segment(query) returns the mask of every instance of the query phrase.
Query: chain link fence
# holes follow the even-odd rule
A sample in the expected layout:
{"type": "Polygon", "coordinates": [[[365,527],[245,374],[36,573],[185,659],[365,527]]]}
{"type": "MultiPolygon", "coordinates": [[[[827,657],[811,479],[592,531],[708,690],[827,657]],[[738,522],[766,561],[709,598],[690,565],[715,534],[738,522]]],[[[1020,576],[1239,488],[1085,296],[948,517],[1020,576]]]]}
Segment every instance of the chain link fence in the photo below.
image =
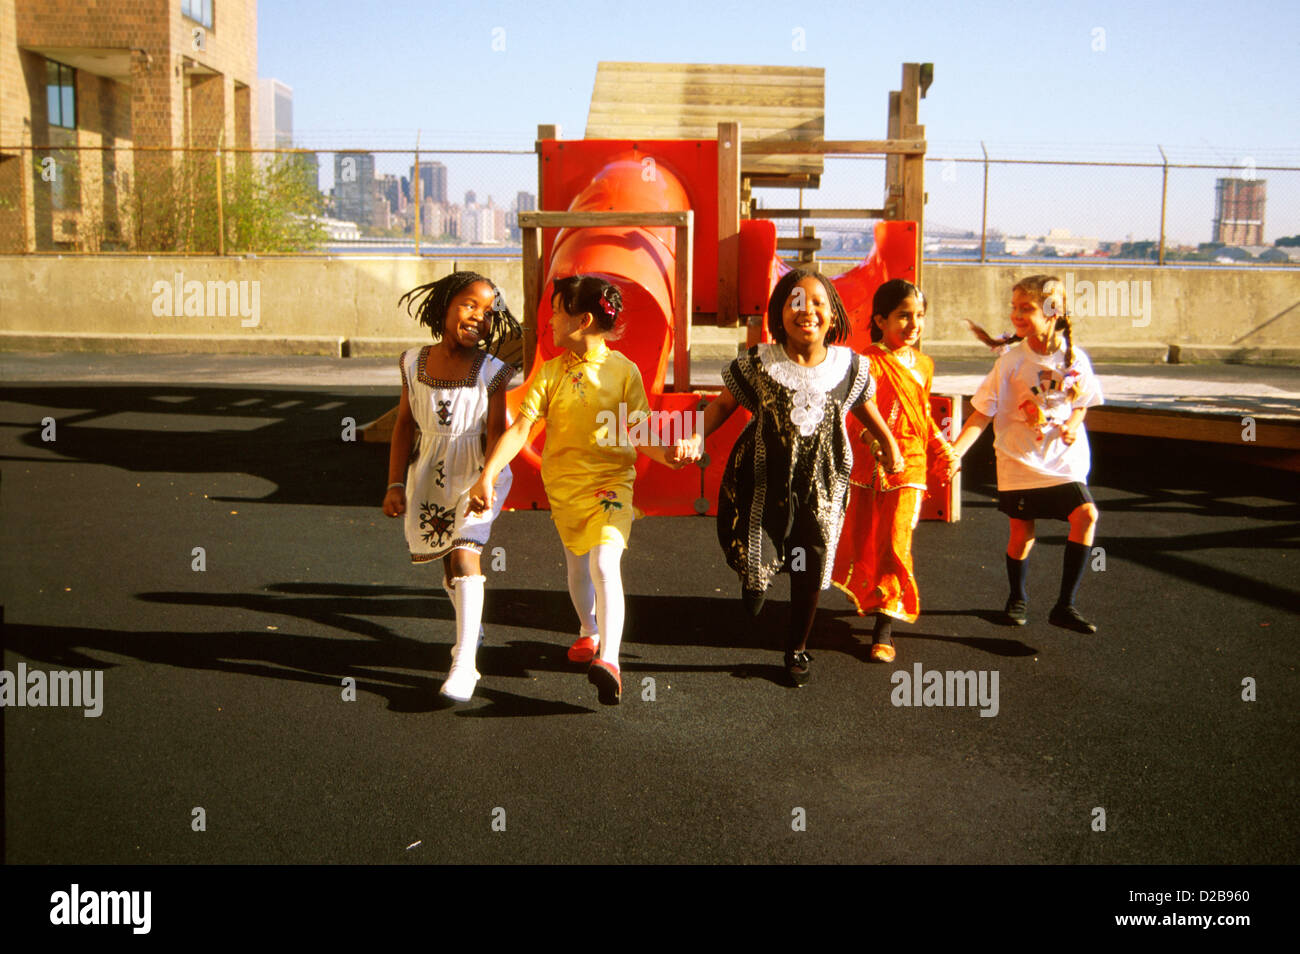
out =
{"type": "MultiPolygon", "coordinates": [[[[366,252],[510,256],[520,254],[516,212],[536,208],[537,162],[532,149],[362,149],[241,150],[57,147],[0,147],[0,252],[270,254],[366,252]]],[[[1085,260],[1213,265],[1283,266],[1300,264],[1300,226],[1300,165],[1244,159],[1215,162],[1158,154],[1155,161],[1091,161],[943,153],[933,146],[926,160],[925,261],[965,262],[1085,260]]],[[[819,189],[753,189],[755,208],[807,208],[808,217],[777,219],[778,236],[794,241],[811,225],[817,248],[804,253],[823,260],[859,260],[872,248],[872,218],[819,218],[816,209],[871,209],[885,206],[883,156],[827,156],[819,189]]]]}

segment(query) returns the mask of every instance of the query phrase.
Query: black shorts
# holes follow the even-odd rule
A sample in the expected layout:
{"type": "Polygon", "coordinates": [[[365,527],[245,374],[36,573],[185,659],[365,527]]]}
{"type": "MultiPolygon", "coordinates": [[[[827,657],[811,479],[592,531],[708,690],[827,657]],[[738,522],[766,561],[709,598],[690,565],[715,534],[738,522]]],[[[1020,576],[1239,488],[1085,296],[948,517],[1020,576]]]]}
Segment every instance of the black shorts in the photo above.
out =
{"type": "Polygon", "coordinates": [[[1068,520],[1069,514],[1082,505],[1095,503],[1086,485],[1080,482],[1072,482],[1046,487],[998,492],[998,509],[1011,518],[1027,520],[1046,519],[1068,520]]]}

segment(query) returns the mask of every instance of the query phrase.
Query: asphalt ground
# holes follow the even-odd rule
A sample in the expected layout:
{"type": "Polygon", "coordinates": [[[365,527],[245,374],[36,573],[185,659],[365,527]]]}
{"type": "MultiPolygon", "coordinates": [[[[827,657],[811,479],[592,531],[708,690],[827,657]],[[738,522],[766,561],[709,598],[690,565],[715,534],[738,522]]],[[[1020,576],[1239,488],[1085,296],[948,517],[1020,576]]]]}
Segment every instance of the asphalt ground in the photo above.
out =
{"type": "Polygon", "coordinates": [[[1089,637],[1046,624],[1059,578],[1065,524],[1042,524],[1030,571],[1031,623],[1019,630],[995,623],[1005,595],[1005,518],[995,511],[990,435],[968,457],[961,522],[920,526],[914,544],[924,612],[916,625],[894,627],[900,658],[888,667],[868,662],[869,626],[836,591],[823,596],[808,687],[785,687],[779,650],[787,590],[783,580],[756,624],[745,616],[708,517],[647,518],[637,522],[623,566],[627,601],[623,705],[609,709],[563,653],[576,632],[558,539],[545,512],[504,513],[493,531],[507,568],[489,569],[481,683],[471,704],[445,708],[437,699],[452,640],[452,610],[430,567],[409,564],[399,524],[380,514],[387,448],[340,440],[340,417],[371,420],[393,405],[393,387],[137,384],[80,379],[7,385],[0,420],[4,669],[103,669],[103,715],[89,719],[77,708],[4,708],[4,858],[8,864],[487,863],[1295,864],[1300,857],[1297,793],[1296,568],[1300,499],[1294,474],[1221,465],[1189,445],[1094,434],[1092,490],[1100,507],[1105,568],[1088,572],[1078,604],[1101,628],[1089,637]],[[979,707],[894,706],[891,675],[922,669],[998,674],[997,716],[982,717],[979,707]],[[44,417],[56,420],[56,440],[41,440],[44,417]],[[196,546],[206,549],[206,570],[192,570],[196,546]],[[342,682],[356,680],[355,701],[345,701],[342,682]]]}

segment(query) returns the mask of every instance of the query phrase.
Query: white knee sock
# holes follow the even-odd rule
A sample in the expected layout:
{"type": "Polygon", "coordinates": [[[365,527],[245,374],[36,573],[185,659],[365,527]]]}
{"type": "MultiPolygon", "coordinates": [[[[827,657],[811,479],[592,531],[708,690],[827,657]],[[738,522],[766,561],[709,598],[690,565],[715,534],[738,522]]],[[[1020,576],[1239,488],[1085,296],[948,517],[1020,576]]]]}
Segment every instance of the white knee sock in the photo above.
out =
{"type": "Polygon", "coordinates": [[[478,575],[459,577],[452,580],[453,600],[456,609],[457,637],[452,654],[452,670],[464,667],[474,670],[484,599],[485,576],[478,575]]]}
{"type": "Polygon", "coordinates": [[[580,635],[595,638],[603,631],[598,628],[597,619],[595,614],[596,598],[592,580],[588,570],[588,555],[578,556],[569,551],[566,546],[565,552],[569,593],[580,622],[580,635]]]}
{"type": "Polygon", "coordinates": [[[602,544],[593,548],[588,555],[588,565],[595,592],[595,613],[601,635],[600,659],[605,662],[617,666],[625,613],[624,595],[621,580],[620,564],[624,548],[616,544],[602,544]]]}

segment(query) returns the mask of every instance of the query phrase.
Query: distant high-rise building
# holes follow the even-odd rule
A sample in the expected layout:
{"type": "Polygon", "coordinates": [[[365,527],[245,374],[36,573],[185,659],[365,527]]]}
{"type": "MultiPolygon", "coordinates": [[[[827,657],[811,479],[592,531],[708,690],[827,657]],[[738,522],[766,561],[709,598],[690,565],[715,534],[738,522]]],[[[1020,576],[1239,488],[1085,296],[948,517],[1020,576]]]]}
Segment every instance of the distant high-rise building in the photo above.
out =
{"type": "Polygon", "coordinates": [[[259,77],[257,88],[257,146],[267,148],[291,148],[293,144],[293,132],[292,111],[293,91],[290,86],[274,78],[259,77]]]}
{"type": "MultiPolygon", "coordinates": [[[[448,198],[447,193],[447,170],[444,164],[435,161],[419,162],[420,200],[431,199],[435,202],[445,204],[448,198]]],[[[417,175],[415,165],[410,167],[410,178],[413,183],[417,175]]]]}
{"type": "Polygon", "coordinates": [[[391,212],[395,214],[399,214],[405,211],[407,203],[406,197],[403,192],[402,185],[403,180],[396,175],[387,174],[377,177],[376,181],[381,193],[387,201],[391,212]]]}
{"type": "Polygon", "coordinates": [[[375,162],[373,154],[362,152],[339,152],[335,154],[334,181],[335,213],[337,218],[370,226],[374,217],[374,200],[377,193],[374,172],[375,162]]]}
{"type": "Polygon", "coordinates": [[[536,196],[529,192],[521,191],[517,193],[516,202],[516,212],[536,211],[536,196]]]}
{"type": "Polygon", "coordinates": [[[470,190],[465,193],[464,205],[467,209],[476,205],[477,205],[477,198],[476,193],[472,190],[470,190]]]}
{"type": "Polygon", "coordinates": [[[1216,211],[1213,223],[1213,241],[1229,245],[1264,245],[1265,182],[1261,179],[1221,178],[1216,180],[1216,211]]]}

